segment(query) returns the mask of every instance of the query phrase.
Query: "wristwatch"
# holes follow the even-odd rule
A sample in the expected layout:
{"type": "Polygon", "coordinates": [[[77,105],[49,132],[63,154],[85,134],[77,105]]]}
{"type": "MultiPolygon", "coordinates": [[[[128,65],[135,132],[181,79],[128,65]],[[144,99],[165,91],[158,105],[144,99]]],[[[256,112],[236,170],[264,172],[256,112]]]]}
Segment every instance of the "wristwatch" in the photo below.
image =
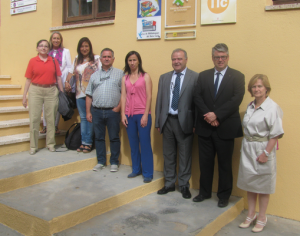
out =
{"type": "Polygon", "coordinates": [[[269,157],[270,153],[268,153],[265,149],[264,152],[267,157],[269,157]]]}

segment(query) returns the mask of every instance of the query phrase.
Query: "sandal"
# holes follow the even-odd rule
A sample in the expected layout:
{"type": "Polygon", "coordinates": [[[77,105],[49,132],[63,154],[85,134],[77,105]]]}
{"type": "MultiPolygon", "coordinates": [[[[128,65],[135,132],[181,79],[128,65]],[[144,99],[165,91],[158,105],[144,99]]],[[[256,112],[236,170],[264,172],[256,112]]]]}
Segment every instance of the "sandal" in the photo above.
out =
{"type": "Polygon", "coordinates": [[[92,145],[85,145],[83,151],[83,153],[87,153],[91,152],[92,145]]]}
{"type": "Polygon", "coordinates": [[[39,132],[43,134],[47,133],[47,129],[46,126],[43,126],[43,127],[42,131],[39,132]]]}
{"type": "Polygon", "coordinates": [[[77,152],[82,152],[84,150],[85,146],[82,144],[77,150],[77,152]]]}
{"type": "Polygon", "coordinates": [[[55,134],[60,134],[60,131],[56,125],[55,128],[55,134]]]}

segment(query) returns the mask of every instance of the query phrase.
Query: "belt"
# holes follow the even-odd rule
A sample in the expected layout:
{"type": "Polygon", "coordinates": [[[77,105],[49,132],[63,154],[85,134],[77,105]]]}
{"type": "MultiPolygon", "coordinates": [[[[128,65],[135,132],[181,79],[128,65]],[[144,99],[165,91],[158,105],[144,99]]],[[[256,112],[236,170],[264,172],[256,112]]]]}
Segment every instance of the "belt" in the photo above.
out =
{"type": "Polygon", "coordinates": [[[112,107],[107,107],[109,108],[102,107],[104,108],[98,107],[93,106],[93,108],[101,110],[111,110],[114,108],[112,107]]]}
{"type": "Polygon", "coordinates": [[[57,85],[55,84],[39,84],[33,83],[31,84],[39,87],[47,88],[52,87],[57,85]]]}
{"type": "Polygon", "coordinates": [[[178,119],[178,115],[169,114],[167,115],[171,118],[178,119]]]}
{"type": "Polygon", "coordinates": [[[267,137],[263,137],[251,136],[253,137],[249,136],[246,135],[244,136],[247,141],[254,142],[260,142],[269,141],[269,138],[267,137]]]}

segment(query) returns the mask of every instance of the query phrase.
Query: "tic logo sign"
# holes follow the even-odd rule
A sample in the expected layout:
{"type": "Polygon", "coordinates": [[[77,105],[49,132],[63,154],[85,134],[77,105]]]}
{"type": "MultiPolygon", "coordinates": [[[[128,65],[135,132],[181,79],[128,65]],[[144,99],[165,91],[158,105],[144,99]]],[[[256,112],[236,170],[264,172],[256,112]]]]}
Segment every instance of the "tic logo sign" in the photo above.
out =
{"type": "Polygon", "coordinates": [[[236,23],[236,4],[237,0],[201,0],[201,23],[202,25],[211,24],[219,24],[232,23],[236,23]]]}
{"type": "Polygon", "coordinates": [[[229,4],[229,0],[208,0],[207,3],[209,9],[212,13],[219,14],[223,12],[227,9],[229,4]]]}

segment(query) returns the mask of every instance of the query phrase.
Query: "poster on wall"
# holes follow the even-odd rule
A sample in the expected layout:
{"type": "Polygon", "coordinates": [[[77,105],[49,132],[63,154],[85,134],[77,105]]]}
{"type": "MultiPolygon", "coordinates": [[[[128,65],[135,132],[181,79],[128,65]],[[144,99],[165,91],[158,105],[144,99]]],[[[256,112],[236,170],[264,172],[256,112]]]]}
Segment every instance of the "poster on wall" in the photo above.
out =
{"type": "Polygon", "coordinates": [[[10,14],[13,15],[28,12],[32,11],[36,11],[37,0],[18,0],[20,1],[15,0],[11,0],[11,5],[10,14]]]}
{"type": "Polygon", "coordinates": [[[176,27],[183,27],[196,26],[197,6],[197,0],[165,0],[165,28],[176,27]]]}
{"type": "Polygon", "coordinates": [[[214,24],[235,23],[236,23],[236,0],[201,0],[201,25],[214,24]]]}
{"type": "Polygon", "coordinates": [[[161,38],[161,0],[137,0],[137,39],[139,40],[152,39],[156,39],[161,38]]]}

